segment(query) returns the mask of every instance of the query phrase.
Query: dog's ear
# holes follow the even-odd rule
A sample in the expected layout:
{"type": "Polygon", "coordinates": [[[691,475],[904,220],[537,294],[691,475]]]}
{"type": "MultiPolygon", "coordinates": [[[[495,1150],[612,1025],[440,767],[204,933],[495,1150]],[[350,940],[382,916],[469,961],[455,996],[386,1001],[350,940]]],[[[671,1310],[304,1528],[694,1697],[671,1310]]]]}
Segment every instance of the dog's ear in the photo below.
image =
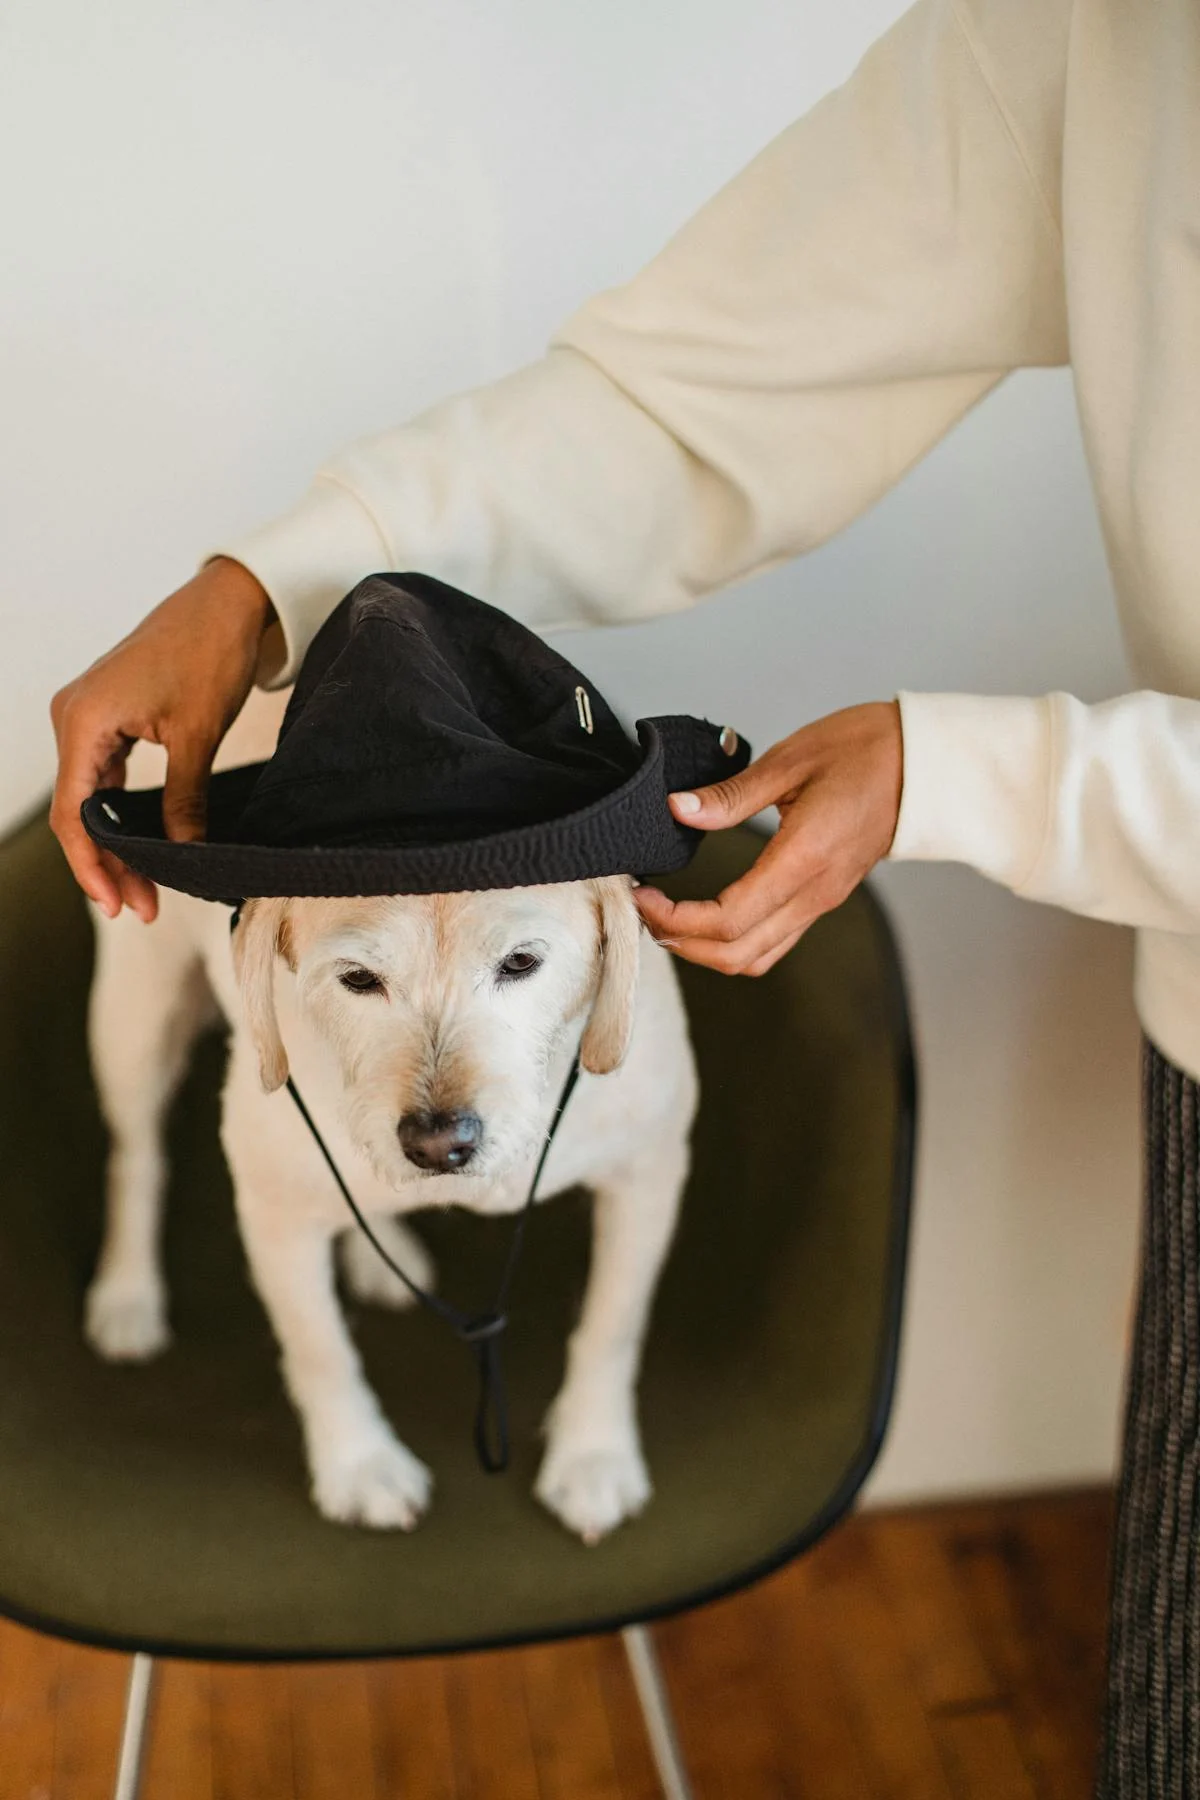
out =
{"type": "Polygon", "coordinates": [[[605,1074],[617,1069],[627,1052],[633,1025],[638,980],[640,919],[632,897],[632,882],[627,876],[598,879],[591,884],[598,918],[600,946],[600,971],[592,1009],[582,1037],[580,1059],[582,1067],[593,1074],[605,1074]]]}
{"type": "Polygon", "coordinates": [[[290,959],[290,932],[286,899],[252,899],[245,904],[233,936],[233,957],[246,1021],[258,1056],[262,1086],[268,1094],[277,1090],[288,1077],[288,1061],[279,1031],[274,998],[274,962],[279,953],[290,959]]]}

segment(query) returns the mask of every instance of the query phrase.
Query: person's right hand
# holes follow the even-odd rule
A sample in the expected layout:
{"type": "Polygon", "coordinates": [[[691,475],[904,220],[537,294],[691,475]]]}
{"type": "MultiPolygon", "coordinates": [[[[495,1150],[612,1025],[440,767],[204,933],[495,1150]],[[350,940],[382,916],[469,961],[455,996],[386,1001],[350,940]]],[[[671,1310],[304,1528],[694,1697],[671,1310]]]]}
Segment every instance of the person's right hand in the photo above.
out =
{"type": "Polygon", "coordinates": [[[152,611],[125,639],[54,696],[50,710],[58,744],[59,766],[50,820],[80,887],[111,918],[126,904],[147,923],[157,915],[156,887],[96,847],[81,824],[80,807],[96,788],[123,785],[127,755],[138,739],[164,745],[168,758],[163,810],[167,837],[180,842],[204,837],[208,775],[217,747],[244,702],[252,684],[262,633],[273,616],[268,595],[248,570],[229,559],[217,558],[152,611]]]}

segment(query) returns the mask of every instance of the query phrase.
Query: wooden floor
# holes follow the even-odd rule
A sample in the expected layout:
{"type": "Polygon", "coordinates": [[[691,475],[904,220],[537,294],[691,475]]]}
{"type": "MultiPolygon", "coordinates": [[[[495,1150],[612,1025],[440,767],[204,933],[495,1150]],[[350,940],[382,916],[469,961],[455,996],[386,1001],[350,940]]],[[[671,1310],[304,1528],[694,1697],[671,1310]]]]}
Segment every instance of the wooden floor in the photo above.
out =
{"type": "MultiPolygon", "coordinates": [[[[1109,1496],[1089,1494],[864,1516],[845,1525],[807,1558],[749,1592],[654,1630],[699,1800],[1088,1800],[1101,1684],[1109,1496]]],[[[304,1666],[162,1665],[142,1800],[657,1800],[659,1793],[619,1642],[602,1638],[546,1648],[423,1662],[304,1666]]],[[[65,1645],[0,1624],[0,1800],[108,1800],[128,1659],[65,1645]]]]}

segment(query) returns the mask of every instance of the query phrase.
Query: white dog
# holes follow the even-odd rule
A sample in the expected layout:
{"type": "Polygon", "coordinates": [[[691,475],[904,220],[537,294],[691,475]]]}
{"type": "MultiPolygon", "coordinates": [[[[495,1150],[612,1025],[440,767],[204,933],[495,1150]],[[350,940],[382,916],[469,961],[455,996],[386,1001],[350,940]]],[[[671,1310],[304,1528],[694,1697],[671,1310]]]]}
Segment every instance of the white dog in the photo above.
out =
{"type": "MultiPolygon", "coordinates": [[[[97,918],[98,953],[89,1014],[93,1067],[111,1136],[105,1241],[85,1310],[88,1340],[107,1359],[145,1360],[169,1342],[158,1229],[164,1183],[162,1120],[195,1038],[218,1004],[233,1027],[221,1127],[248,1264],[279,1341],[284,1376],[303,1428],[315,1503],[327,1518],[378,1527],[414,1527],[430,1500],[431,1474],[394,1433],[365,1379],[334,1291],[333,1240],[342,1234],[344,1278],[361,1299],[402,1307],[411,1297],[359,1231],[283,1083],[290,1069],[358,1203],[394,1259],[422,1285],[433,1279],[427,1252],[395,1215],[449,1203],[496,1215],[520,1208],[576,1046],[584,1069],[547,1158],[538,1197],[582,1183],[594,1192],[593,1252],[588,1287],[551,1415],[535,1494],[567,1526],[591,1543],[642,1508],[651,1493],[637,1426],[635,1390],[642,1338],[685,1178],[697,1084],[671,958],[641,930],[627,877],[501,891],[384,899],[250,900],[232,942],[226,909],[163,889],[157,923],[97,918]]],[[[285,697],[254,694],[226,740],[218,767],[259,760],[272,750],[285,697]]],[[[133,783],[161,780],[161,753],[139,746],[130,761],[133,783]]]]}

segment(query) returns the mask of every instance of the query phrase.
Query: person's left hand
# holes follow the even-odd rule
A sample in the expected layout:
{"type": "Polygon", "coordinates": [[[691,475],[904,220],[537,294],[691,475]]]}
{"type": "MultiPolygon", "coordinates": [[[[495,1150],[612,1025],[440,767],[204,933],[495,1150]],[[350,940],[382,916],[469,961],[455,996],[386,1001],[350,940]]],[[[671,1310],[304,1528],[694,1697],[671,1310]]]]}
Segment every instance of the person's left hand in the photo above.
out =
{"type": "Polygon", "coordinates": [[[858,705],[809,724],[766,751],[739,775],[695,792],[670,795],[671,810],[684,824],[717,831],[741,823],[766,807],[776,805],[782,818],[778,832],[766,841],[751,870],[712,900],[673,902],[651,885],[635,888],[635,901],[652,935],[683,958],[729,974],[762,975],[787,953],[814,920],[843,901],[891,846],[898,819],[902,778],[902,737],[899,706],[894,702],[858,705]]]}

